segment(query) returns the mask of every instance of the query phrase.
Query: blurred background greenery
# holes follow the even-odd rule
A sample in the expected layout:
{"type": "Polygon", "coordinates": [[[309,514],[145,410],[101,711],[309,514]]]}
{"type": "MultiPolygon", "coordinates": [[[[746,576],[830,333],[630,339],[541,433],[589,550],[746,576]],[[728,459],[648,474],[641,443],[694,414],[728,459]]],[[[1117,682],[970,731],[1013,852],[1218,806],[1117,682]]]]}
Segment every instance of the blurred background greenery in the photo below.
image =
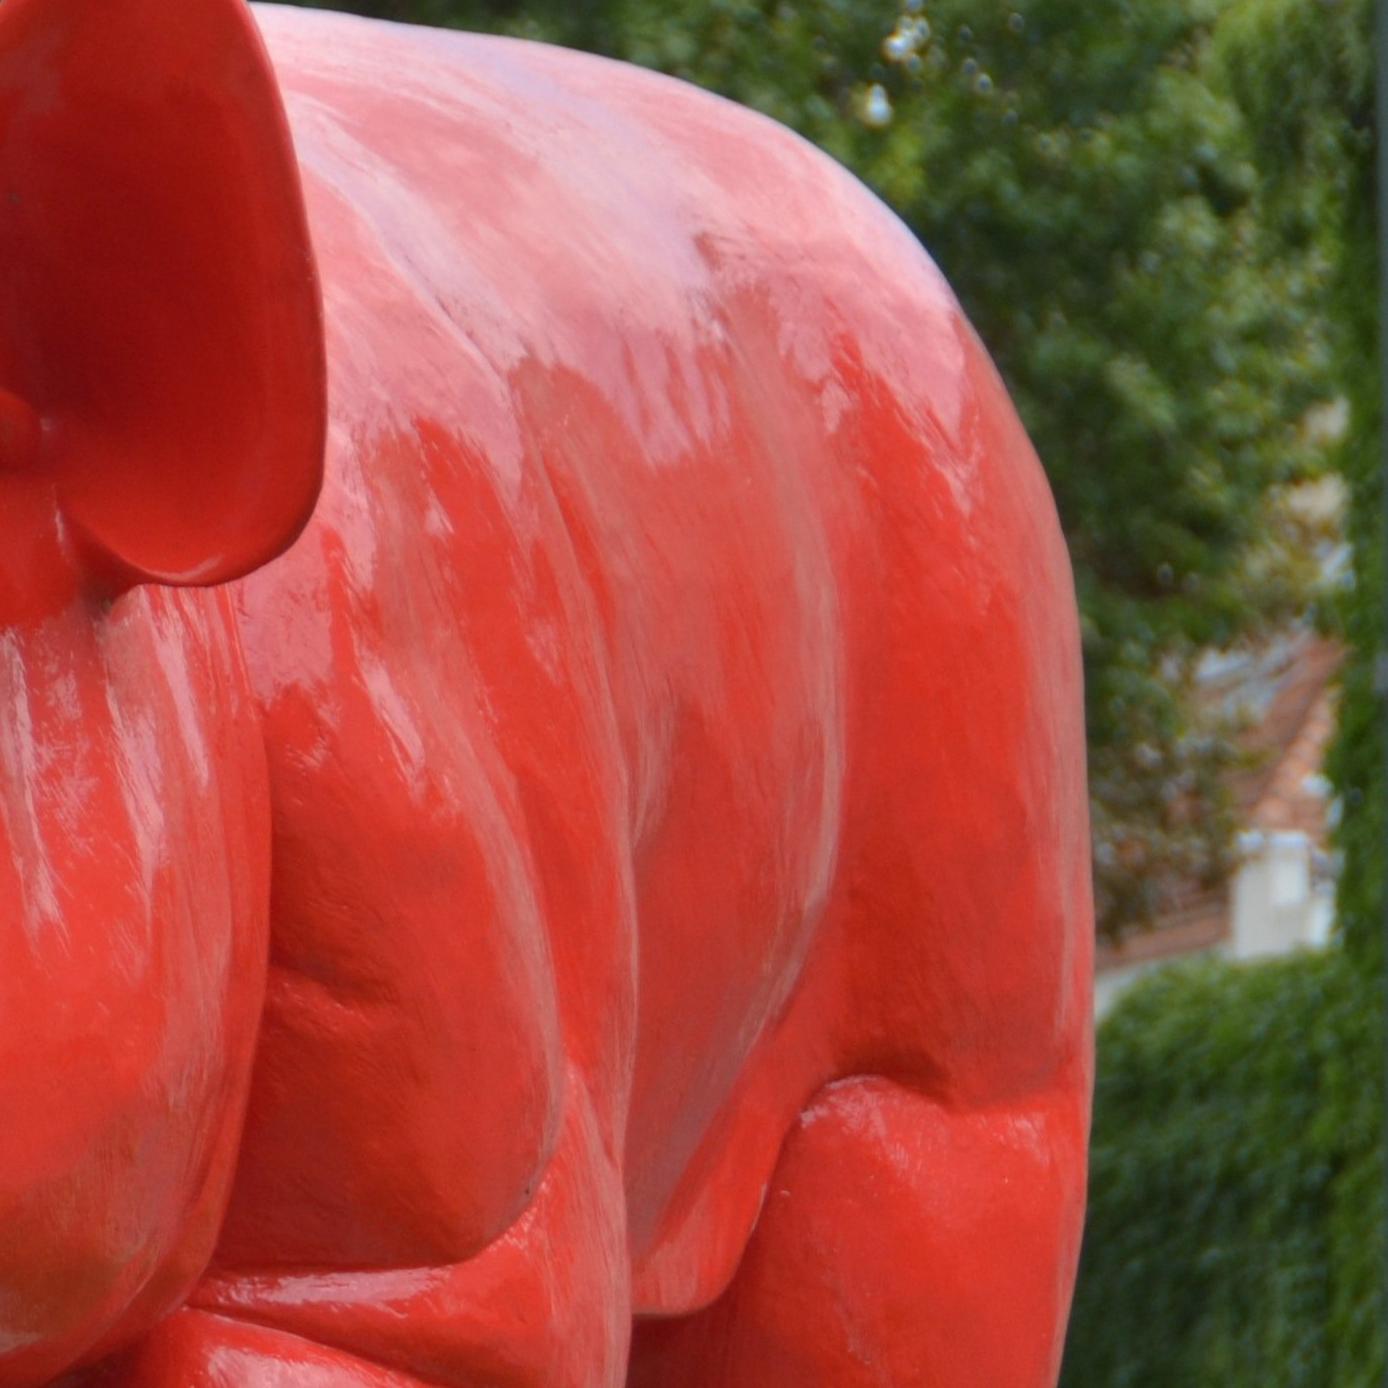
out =
{"type": "Polygon", "coordinates": [[[1253,966],[1205,961],[1164,971],[1127,994],[1101,1030],[1089,1225],[1064,1374],[1066,1388],[1339,1387],[1383,1382],[1382,976],[1384,751],[1372,673],[1383,626],[1373,160],[1372,6],[1364,0],[518,0],[355,0],[335,6],[381,17],[543,39],[662,69],[765,112],[822,146],[877,190],[930,249],[995,357],[1047,468],[1073,556],[1083,618],[1099,925],[1109,939],[1149,925],[1184,883],[1219,883],[1235,862],[1230,780],[1241,754],[1236,728],[1196,692],[1200,661],[1297,618],[1337,634],[1349,647],[1329,774],[1341,807],[1336,942],[1328,951],[1253,966]],[[1325,591],[1307,518],[1290,501],[1299,485],[1328,471],[1347,484],[1351,581],[1325,591]],[[1320,409],[1348,404],[1348,426],[1331,440],[1311,425],[1320,409]]]}

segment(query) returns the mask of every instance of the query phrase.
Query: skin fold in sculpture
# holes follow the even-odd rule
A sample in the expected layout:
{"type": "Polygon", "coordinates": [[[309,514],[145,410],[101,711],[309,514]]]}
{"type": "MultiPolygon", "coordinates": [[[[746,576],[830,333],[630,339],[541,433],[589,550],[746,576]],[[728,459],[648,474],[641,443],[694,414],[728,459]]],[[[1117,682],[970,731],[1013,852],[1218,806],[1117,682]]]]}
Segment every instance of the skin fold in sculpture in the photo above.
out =
{"type": "Polygon", "coordinates": [[[4,0],[0,5],[0,1346],[0,1387],[323,1388],[330,1386],[1048,1388],[1055,1380],[1079,1245],[1091,1076],[1089,871],[1078,633],[1068,564],[1045,480],[992,364],[911,234],[842,169],[774,123],[658,75],[542,46],[222,0],[4,0]]]}

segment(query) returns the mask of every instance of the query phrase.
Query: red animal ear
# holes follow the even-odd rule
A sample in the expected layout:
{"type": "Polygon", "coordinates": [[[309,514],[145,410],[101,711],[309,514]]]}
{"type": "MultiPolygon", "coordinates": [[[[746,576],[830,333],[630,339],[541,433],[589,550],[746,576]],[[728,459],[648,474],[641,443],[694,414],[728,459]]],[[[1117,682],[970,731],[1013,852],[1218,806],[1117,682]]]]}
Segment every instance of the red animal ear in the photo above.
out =
{"type": "Polygon", "coordinates": [[[51,470],[68,523],[108,581],[208,584],[244,575],[287,547],[309,517],[321,477],[325,414],[325,376],[319,290],[289,131],[268,57],[242,0],[0,0],[0,385],[42,421],[36,466],[51,470]]]}

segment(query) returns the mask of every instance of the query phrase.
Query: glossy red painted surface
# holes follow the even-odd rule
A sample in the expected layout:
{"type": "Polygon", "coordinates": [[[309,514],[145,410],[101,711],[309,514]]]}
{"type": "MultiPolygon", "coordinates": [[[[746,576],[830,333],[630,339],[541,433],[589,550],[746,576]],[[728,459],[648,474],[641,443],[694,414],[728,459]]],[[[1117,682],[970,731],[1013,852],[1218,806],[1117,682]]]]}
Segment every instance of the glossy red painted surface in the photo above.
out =
{"type": "Polygon", "coordinates": [[[231,0],[4,0],[0,25],[0,749],[1,998],[0,1243],[0,1384],[275,1385],[911,1385],[1037,1388],[1054,1382],[1079,1241],[1090,1078],[1088,867],[1078,646],[1069,570],[1043,477],[994,371],[941,279],[907,232],[841,169],[768,121],[660,77],[559,50],[266,7],[251,15],[231,0]]]}

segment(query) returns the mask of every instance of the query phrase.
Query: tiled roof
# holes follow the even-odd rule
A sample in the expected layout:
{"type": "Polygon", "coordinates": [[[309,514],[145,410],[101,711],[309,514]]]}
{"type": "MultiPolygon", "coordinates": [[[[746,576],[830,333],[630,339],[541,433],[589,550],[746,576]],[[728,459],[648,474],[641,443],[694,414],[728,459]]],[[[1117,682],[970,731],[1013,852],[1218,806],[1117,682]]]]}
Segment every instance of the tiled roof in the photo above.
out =
{"type": "MultiPolygon", "coordinates": [[[[1325,849],[1328,837],[1327,790],[1321,775],[1326,750],[1334,729],[1335,677],[1344,655],[1338,644],[1306,628],[1297,628],[1257,650],[1218,659],[1206,679],[1206,697],[1230,713],[1252,716],[1242,742],[1252,761],[1250,769],[1238,775],[1231,788],[1241,829],[1267,832],[1302,832],[1316,849],[1325,849]]],[[[1096,953],[1096,972],[1207,950],[1227,938],[1230,928],[1228,887],[1209,890],[1194,882],[1174,891],[1175,906],[1150,928],[1116,944],[1101,942],[1096,953]]]]}

